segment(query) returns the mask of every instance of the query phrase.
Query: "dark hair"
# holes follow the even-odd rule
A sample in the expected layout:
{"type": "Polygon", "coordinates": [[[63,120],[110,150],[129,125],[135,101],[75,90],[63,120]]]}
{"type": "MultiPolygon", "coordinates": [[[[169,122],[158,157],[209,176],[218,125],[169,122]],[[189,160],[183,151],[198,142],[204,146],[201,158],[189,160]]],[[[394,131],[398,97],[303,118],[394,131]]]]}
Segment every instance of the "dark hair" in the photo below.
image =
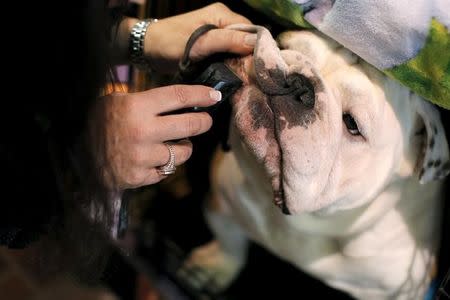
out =
{"type": "Polygon", "coordinates": [[[92,265],[101,265],[100,256],[105,257],[103,251],[107,246],[100,246],[99,237],[110,224],[110,208],[107,191],[100,179],[99,167],[88,150],[89,145],[86,141],[86,126],[90,110],[104,83],[109,61],[108,41],[110,33],[105,1],[87,0],[69,1],[69,7],[61,7],[61,2],[33,1],[13,10],[21,13],[17,21],[27,20],[26,33],[11,27],[3,37],[11,42],[5,57],[14,63],[14,68],[7,69],[10,80],[8,86],[14,97],[3,98],[2,105],[0,157],[3,174],[2,189],[2,205],[0,209],[0,243],[19,248],[37,244],[37,256],[33,258],[37,273],[47,276],[62,271],[71,273],[82,279],[93,278],[92,265]],[[101,218],[89,218],[89,212],[101,218]]]}

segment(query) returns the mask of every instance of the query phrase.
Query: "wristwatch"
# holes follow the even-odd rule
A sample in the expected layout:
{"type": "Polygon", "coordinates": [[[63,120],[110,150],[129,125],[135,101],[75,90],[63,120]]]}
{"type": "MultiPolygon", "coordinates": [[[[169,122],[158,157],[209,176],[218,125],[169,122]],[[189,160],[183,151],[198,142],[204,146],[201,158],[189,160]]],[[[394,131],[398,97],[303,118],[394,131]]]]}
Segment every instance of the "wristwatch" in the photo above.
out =
{"type": "Polygon", "coordinates": [[[129,54],[131,63],[138,68],[144,70],[150,70],[150,65],[148,59],[145,58],[144,53],[144,43],[147,29],[149,25],[158,21],[157,19],[145,19],[139,21],[135,24],[133,26],[131,30],[129,41],[129,54]]]}

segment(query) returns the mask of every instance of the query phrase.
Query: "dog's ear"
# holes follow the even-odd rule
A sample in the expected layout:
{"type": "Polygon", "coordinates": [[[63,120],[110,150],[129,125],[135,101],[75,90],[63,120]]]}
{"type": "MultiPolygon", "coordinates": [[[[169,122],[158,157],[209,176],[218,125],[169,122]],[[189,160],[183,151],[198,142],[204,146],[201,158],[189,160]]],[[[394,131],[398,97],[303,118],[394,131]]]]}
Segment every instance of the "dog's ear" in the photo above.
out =
{"type": "Polygon", "coordinates": [[[415,134],[422,135],[426,135],[423,140],[423,144],[422,151],[419,155],[418,161],[416,167],[420,182],[423,184],[435,180],[442,179],[450,173],[450,168],[449,149],[444,127],[442,123],[439,111],[434,105],[429,102],[419,98],[416,102],[416,110],[423,123],[422,128],[415,134]]]}

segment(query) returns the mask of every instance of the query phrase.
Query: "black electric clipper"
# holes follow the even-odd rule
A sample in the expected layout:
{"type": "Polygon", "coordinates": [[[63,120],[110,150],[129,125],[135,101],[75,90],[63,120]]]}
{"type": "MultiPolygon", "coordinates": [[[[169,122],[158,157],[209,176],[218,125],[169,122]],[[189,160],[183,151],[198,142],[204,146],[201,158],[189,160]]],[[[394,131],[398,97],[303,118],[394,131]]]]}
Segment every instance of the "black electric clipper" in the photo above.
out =
{"type": "Polygon", "coordinates": [[[194,63],[189,59],[189,54],[192,47],[199,37],[210,30],[218,28],[217,26],[210,24],[206,24],[194,31],[187,42],[184,54],[179,65],[179,71],[176,77],[176,82],[186,84],[196,84],[208,86],[214,88],[222,93],[222,100],[216,104],[208,107],[193,107],[186,110],[196,112],[205,111],[213,115],[213,113],[223,106],[223,103],[227,102],[232,96],[243,84],[242,80],[223,62],[227,58],[231,58],[230,54],[215,54],[200,62],[194,63]]]}
{"type": "Polygon", "coordinates": [[[234,93],[243,85],[243,81],[224,63],[225,59],[236,57],[228,53],[221,53],[215,54],[199,62],[193,63],[189,57],[190,52],[194,44],[200,36],[212,29],[216,29],[218,27],[209,23],[200,27],[194,31],[187,42],[184,54],[180,61],[178,73],[174,79],[174,83],[181,84],[196,84],[208,86],[220,91],[222,94],[222,99],[218,103],[208,107],[193,107],[174,112],[176,113],[191,112],[208,112],[214,120],[213,125],[210,131],[204,135],[191,138],[192,141],[201,144],[205,152],[203,153],[196,151],[190,161],[197,162],[197,166],[203,164],[205,159],[211,156],[215,147],[208,148],[206,145],[213,145],[220,142],[224,151],[230,150],[228,143],[229,122],[232,109],[230,100],[234,93]],[[196,154],[200,156],[197,161],[196,154]]]}
{"type": "Polygon", "coordinates": [[[214,88],[222,93],[222,100],[216,104],[212,106],[206,107],[196,107],[192,108],[192,111],[205,111],[211,113],[217,110],[221,105],[224,101],[228,101],[231,97],[242,85],[242,80],[227,66],[221,62],[217,62],[211,64],[195,79],[190,82],[192,84],[198,84],[208,86],[214,88]]]}

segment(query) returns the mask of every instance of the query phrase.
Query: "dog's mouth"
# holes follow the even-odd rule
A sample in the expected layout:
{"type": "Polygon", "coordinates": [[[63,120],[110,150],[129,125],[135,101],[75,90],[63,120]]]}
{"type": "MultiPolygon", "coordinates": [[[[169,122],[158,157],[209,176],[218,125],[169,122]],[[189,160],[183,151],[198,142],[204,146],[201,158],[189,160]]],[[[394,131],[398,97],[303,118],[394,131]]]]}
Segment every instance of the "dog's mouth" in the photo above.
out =
{"type": "Polygon", "coordinates": [[[242,140],[250,151],[263,166],[271,182],[273,193],[273,201],[285,214],[289,214],[289,210],[286,204],[283,186],[284,174],[287,173],[283,169],[284,153],[290,149],[283,149],[281,138],[283,131],[294,126],[303,126],[311,122],[315,117],[314,111],[315,101],[315,91],[313,83],[300,73],[288,72],[288,67],[281,55],[280,51],[275,42],[269,34],[264,35],[259,32],[258,42],[253,55],[238,59],[230,60],[226,62],[244,82],[243,86],[234,96],[232,100],[234,124],[237,128],[242,140]]]}

